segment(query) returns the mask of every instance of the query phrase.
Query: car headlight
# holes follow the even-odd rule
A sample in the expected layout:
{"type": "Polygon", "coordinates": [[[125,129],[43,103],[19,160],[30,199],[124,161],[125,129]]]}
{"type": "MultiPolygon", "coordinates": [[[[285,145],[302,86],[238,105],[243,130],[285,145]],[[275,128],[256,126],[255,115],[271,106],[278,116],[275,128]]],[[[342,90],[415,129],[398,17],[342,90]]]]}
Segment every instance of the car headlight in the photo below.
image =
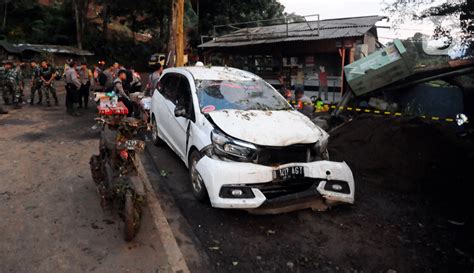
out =
{"type": "Polygon", "coordinates": [[[250,161],[254,158],[257,149],[255,145],[242,141],[234,139],[217,130],[213,130],[211,134],[211,139],[216,153],[223,156],[229,156],[235,159],[245,161],[250,161]]]}

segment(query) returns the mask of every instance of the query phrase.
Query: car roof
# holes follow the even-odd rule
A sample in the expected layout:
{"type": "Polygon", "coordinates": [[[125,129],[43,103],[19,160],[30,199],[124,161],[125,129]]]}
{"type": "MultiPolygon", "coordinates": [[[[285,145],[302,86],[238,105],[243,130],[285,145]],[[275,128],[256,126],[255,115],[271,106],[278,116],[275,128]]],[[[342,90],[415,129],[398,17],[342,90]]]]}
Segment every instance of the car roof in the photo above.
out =
{"type": "Polygon", "coordinates": [[[229,67],[213,66],[188,66],[190,67],[169,68],[170,72],[183,70],[191,74],[195,80],[226,80],[239,81],[260,80],[260,77],[252,73],[242,70],[234,68],[229,67]]]}

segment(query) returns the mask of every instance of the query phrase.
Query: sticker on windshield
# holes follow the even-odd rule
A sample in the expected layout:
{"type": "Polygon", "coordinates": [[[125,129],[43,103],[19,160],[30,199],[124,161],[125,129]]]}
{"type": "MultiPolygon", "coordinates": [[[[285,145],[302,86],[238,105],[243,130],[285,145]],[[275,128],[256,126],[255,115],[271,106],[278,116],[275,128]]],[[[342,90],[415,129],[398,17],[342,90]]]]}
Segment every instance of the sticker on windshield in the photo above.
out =
{"type": "Polygon", "coordinates": [[[204,107],[203,106],[202,111],[204,113],[209,113],[216,110],[216,107],[213,105],[208,105],[204,107]]]}

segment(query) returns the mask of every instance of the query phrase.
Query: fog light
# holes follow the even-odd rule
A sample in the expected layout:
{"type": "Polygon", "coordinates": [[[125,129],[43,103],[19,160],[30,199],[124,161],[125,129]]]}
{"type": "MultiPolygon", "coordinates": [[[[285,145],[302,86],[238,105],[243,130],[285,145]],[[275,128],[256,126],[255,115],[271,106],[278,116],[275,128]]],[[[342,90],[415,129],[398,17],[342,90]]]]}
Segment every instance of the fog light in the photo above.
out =
{"type": "Polygon", "coordinates": [[[239,189],[235,189],[231,191],[231,194],[234,196],[241,196],[243,195],[243,191],[239,189]]]}
{"type": "Polygon", "coordinates": [[[219,193],[219,197],[224,198],[231,198],[240,199],[251,198],[255,198],[255,196],[251,188],[250,187],[242,186],[236,186],[230,185],[228,186],[223,186],[220,191],[219,193]]]}
{"type": "Polygon", "coordinates": [[[342,190],[342,186],[338,184],[333,184],[332,187],[333,190],[337,191],[341,191],[342,190]]]}

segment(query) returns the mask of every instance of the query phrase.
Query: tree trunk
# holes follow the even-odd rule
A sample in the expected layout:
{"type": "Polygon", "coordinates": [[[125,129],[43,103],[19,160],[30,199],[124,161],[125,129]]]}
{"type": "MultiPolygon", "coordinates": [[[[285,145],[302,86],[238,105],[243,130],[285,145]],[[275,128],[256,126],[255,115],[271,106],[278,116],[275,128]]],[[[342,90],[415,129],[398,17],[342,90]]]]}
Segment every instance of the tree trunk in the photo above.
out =
{"type": "Polygon", "coordinates": [[[83,4],[82,7],[80,26],[81,32],[81,36],[84,37],[85,30],[85,26],[87,22],[88,17],[87,19],[88,14],[89,6],[90,1],[88,0],[81,0],[83,1],[82,4],[83,4]]]}
{"type": "Polygon", "coordinates": [[[82,49],[82,40],[81,25],[80,20],[81,22],[81,12],[78,5],[81,3],[77,3],[81,0],[73,0],[73,6],[75,14],[76,33],[77,43],[78,48],[81,49],[82,49]]]}
{"type": "Polygon", "coordinates": [[[102,14],[102,18],[103,22],[102,23],[103,36],[104,48],[107,42],[108,30],[108,4],[109,6],[108,0],[104,0],[103,3],[102,14]]]}
{"type": "Polygon", "coordinates": [[[175,65],[176,40],[176,26],[177,20],[176,22],[177,16],[177,1],[179,0],[173,0],[171,6],[171,10],[169,24],[169,34],[168,45],[167,66],[170,67],[174,67],[175,65]]]}
{"type": "Polygon", "coordinates": [[[176,33],[176,66],[184,66],[184,0],[178,0],[177,6],[176,33]]]}
{"type": "Polygon", "coordinates": [[[6,26],[7,15],[8,7],[8,1],[5,1],[4,4],[4,15],[2,25],[2,30],[4,30],[6,26]]]}
{"type": "Polygon", "coordinates": [[[160,23],[159,30],[159,39],[163,39],[164,37],[163,32],[164,34],[164,16],[162,13],[159,17],[159,25],[160,23]]]}

